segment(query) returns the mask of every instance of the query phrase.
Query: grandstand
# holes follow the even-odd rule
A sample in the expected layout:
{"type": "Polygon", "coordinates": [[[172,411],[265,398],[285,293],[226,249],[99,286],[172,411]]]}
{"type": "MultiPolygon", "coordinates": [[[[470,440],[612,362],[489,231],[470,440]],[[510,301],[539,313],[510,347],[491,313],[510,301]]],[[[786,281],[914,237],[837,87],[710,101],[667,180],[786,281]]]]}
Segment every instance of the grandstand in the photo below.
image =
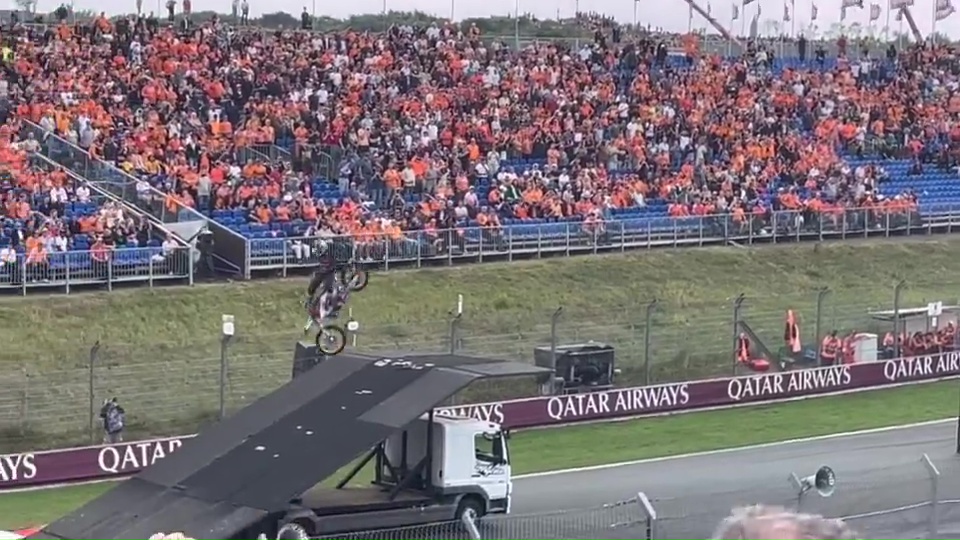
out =
{"type": "MultiPolygon", "coordinates": [[[[20,76],[54,60],[48,47],[18,46],[14,93],[26,101],[17,110],[25,130],[42,142],[37,150],[157,225],[193,221],[215,232],[218,259],[234,273],[309,265],[309,244],[317,235],[349,235],[360,259],[388,262],[507,256],[528,252],[621,249],[625,247],[897,234],[953,229],[960,190],[949,180],[957,175],[956,135],[935,113],[957,105],[942,88],[920,83],[905,74],[955,60],[955,52],[945,47],[910,50],[891,56],[881,52],[780,57],[759,41],[735,58],[711,54],[693,37],[675,38],[646,34],[574,44],[539,42],[488,57],[484,52],[495,44],[448,25],[392,31],[379,43],[362,34],[342,34],[352,52],[344,56],[330,39],[305,41],[302,32],[264,33],[246,28],[228,35],[224,26],[204,23],[207,32],[186,34],[141,20],[97,20],[49,33],[30,26],[19,29],[24,44],[56,39],[70,55],[55,60],[83,68],[74,92],[51,99],[42,77],[20,76]],[[242,82],[242,71],[214,72],[199,47],[224,51],[251,69],[254,84],[269,84],[279,63],[296,66],[312,54],[321,63],[302,87],[270,90],[287,93],[284,104],[242,82]],[[457,49],[475,64],[457,64],[442,84],[409,80],[402,87],[359,90],[367,76],[394,75],[401,59],[414,75],[427,72],[438,57],[451,57],[457,49]],[[163,67],[160,77],[136,79],[126,98],[105,108],[95,94],[109,90],[111,69],[132,70],[140,66],[163,67]],[[201,66],[202,76],[185,84],[209,103],[177,99],[173,77],[189,61],[201,66]],[[564,53],[570,60],[565,76],[538,65],[564,53]],[[498,112],[466,124],[453,106],[498,112]],[[267,54],[252,57],[245,45],[260,39],[267,54]],[[405,110],[397,132],[384,111],[405,110]],[[119,61],[105,34],[113,36],[127,52],[119,61]],[[99,45],[80,53],[86,35],[99,45]],[[914,109],[916,96],[924,96],[924,109],[914,109]],[[150,37],[151,48],[137,41],[142,34],[150,37]],[[534,88],[550,89],[551,95],[530,93],[534,88]],[[503,92],[513,92],[508,104],[499,100],[503,92]],[[563,81],[579,77],[579,88],[563,81]]],[[[159,241],[154,239],[128,260],[141,270],[152,265],[159,241]]],[[[91,203],[70,202],[70,215],[96,211],[91,203]]],[[[93,244],[78,234],[67,246],[82,252],[93,244]]],[[[173,230],[181,246],[192,240],[173,230]]]]}

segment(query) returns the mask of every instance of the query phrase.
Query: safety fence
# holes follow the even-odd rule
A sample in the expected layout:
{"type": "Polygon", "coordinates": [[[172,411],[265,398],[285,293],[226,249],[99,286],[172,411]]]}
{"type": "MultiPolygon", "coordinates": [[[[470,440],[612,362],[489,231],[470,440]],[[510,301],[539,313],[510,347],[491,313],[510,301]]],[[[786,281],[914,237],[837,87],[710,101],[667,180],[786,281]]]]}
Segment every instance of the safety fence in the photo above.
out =
{"type": "MultiPolygon", "coordinates": [[[[736,362],[735,343],[742,332],[749,331],[754,355],[779,359],[786,353],[783,337],[786,310],[792,310],[800,326],[804,366],[816,365],[820,342],[827,333],[881,335],[896,330],[894,321],[904,321],[901,329],[924,330],[930,321],[925,312],[931,302],[942,301],[941,319],[956,320],[957,297],[945,297],[945,292],[960,290],[960,282],[931,278],[926,271],[911,281],[872,286],[853,283],[842,289],[816,288],[760,297],[744,297],[728,287],[714,292],[729,296],[725,299],[689,297],[643,301],[630,308],[575,306],[544,309],[501,307],[495,314],[466,312],[446,320],[390,325],[366,325],[358,313],[359,330],[349,336],[351,349],[374,354],[404,352],[452,353],[533,362],[535,354],[550,355],[567,347],[592,342],[614,347],[618,386],[653,385],[748,373],[736,362]]],[[[148,334],[110,339],[79,335],[68,344],[41,349],[10,346],[0,369],[0,441],[11,450],[100,442],[99,409],[104,398],[119,397],[127,408],[129,437],[181,435],[270,392],[289,380],[297,332],[259,333],[244,313],[236,313],[237,334],[228,340],[204,330],[186,329],[182,342],[158,341],[148,334]]],[[[458,403],[489,402],[535,395],[538,389],[532,380],[479,383],[456,398],[458,403]]],[[[293,312],[290,327],[301,322],[293,312]]]]}
{"type": "MultiPolygon", "coordinates": [[[[342,243],[354,246],[354,257],[360,261],[381,265],[387,269],[400,266],[422,266],[440,263],[486,262],[595,253],[603,253],[660,247],[773,244],[812,241],[878,238],[949,233],[960,230],[960,204],[926,205],[920,213],[893,213],[863,208],[850,208],[828,215],[811,212],[777,211],[744,219],[728,214],[679,218],[657,217],[641,217],[642,213],[615,215],[601,225],[590,225],[574,220],[547,220],[517,221],[498,227],[466,227],[453,230],[411,231],[394,237],[356,244],[351,236],[340,239],[342,243]]],[[[257,271],[279,271],[283,273],[315,266],[319,238],[287,235],[283,223],[273,226],[245,226],[243,233],[250,236],[250,269],[257,271]]]]}
{"type": "MultiPolygon", "coordinates": [[[[784,469],[783,474],[765,478],[761,482],[739,481],[733,473],[728,484],[709,485],[707,477],[699,485],[695,474],[684,484],[692,487],[671,497],[657,497],[658,488],[653,487],[627,500],[595,507],[521,515],[490,516],[476,522],[466,515],[463,520],[395,529],[315,537],[319,540],[503,539],[674,539],[709,538],[735,507],[761,504],[781,507],[787,510],[841,519],[863,538],[892,539],[915,538],[955,538],[960,529],[960,466],[953,457],[944,457],[935,463],[924,453],[906,463],[860,466],[849,461],[857,455],[827,453],[817,459],[841,461],[835,490],[825,498],[812,489],[803,495],[786,479],[792,471],[784,469]]],[[[756,464],[742,463],[747,469],[756,464]]]]}
{"type": "Polygon", "coordinates": [[[312,537],[321,540],[445,540],[550,539],[629,539],[652,538],[651,506],[645,495],[640,494],[636,497],[612,503],[592,507],[531,514],[502,516],[491,515],[475,521],[466,513],[461,520],[409,527],[375,531],[354,532],[346,534],[312,537]]]}
{"type": "Polygon", "coordinates": [[[13,254],[8,260],[0,260],[0,290],[16,290],[23,294],[33,289],[58,289],[68,293],[75,287],[99,287],[111,290],[116,286],[129,283],[145,284],[151,287],[159,283],[193,284],[194,263],[190,247],[125,247],[105,248],[101,251],[79,250],[46,253],[42,258],[35,259],[20,253],[13,254]]]}
{"type": "MultiPolygon", "coordinates": [[[[783,474],[752,485],[732,479],[726,486],[704,486],[674,498],[652,500],[657,512],[654,529],[654,538],[672,539],[708,537],[733,507],[751,505],[760,503],[832,518],[841,518],[863,538],[901,539],[906,538],[935,538],[960,531],[960,469],[954,456],[942,455],[934,462],[925,454],[898,459],[883,455],[884,451],[898,453],[895,449],[852,448],[843,452],[827,452],[791,461],[814,468],[822,461],[828,464],[836,463],[836,490],[828,497],[822,497],[814,489],[801,496],[786,478],[790,472],[814,472],[784,470],[783,474]]],[[[743,468],[756,467],[755,463],[742,463],[743,468]]],[[[774,456],[770,462],[779,465],[774,456]]]]}

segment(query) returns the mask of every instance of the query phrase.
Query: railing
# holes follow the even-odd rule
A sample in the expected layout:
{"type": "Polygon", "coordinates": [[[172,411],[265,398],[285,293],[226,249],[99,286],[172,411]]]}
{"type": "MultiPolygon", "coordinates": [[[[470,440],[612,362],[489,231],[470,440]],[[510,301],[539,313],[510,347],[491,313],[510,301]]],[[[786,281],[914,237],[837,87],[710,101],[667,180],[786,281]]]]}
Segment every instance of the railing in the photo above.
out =
{"type": "Polygon", "coordinates": [[[466,514],[461,520],[373,531],[362,531],[333,535],[312,537],[318,540],[404,540],[414,538],[424,540],[469,540],[526,539],[535,540],[554,539],[558,540],[576,539],[621,538],[646,539],[651,537],[653,521],[649,515],[652,507],[644,494],[640,493],[637,497],[590,507],[582,507],[546,512],[511,515],[489,515],[479,522],[466,514]]]}
{"type": "MultiPolygon", "coordinates": [[[[491,515],[479,522],[466,515],[462,520],[400,528],[313,537],[319,540],[398,540],[414,538],[426,540],[493,540],[507,538],[520,540],[622,538],[651,540],[662,539],[709,538],[736,507],[764,504],[804,513],[840,519],[861,538],[891,539],[955,537],[957,529],[957,513],[960,509],[960,471],[951,458],[941,458],[936,464],[924,453],[913,462],[862,470],[840,470],[834,495],[823,499],[813,492],[800,497],[785,478],[793,471],[784,468],[765,485],[745,485],[734,476],[719,484],[683,482],[688,473],[679,469],[670,489],[674,496],[663,495],[664,488],[639,476],[636,484],[645,490],[632,499],[596,506],[508,516],[491,515]],[[691,486],[689,491],[675,493],[681,483],[691,486]]],[[[602,491],[596,484],[603,476],[600,472],[597,479],[583,478],[589,485],[573,493],[602,491]]],[[[534,506],[546,506],[546,501],[517,501],[534,506]]],[[[683,461],[676,461],[675,470],[683,466],[683,461]]],[[[558,484],[564,481],[561,476],[556,476],[558,484]]]]}
{"type": "MultiPolygon", "coordinates": [[[[960,231],[960,204],[952,205],[925,205],[923,213],[890,214],[855,207],[838,214],[782,211],[739,221],[730,215],[677,218],[660,217],[611,219],[600,229],[592,228],[579,221],[540,222],[518,222],[496,229],[475,227],[453,230],[407,232],[400,238],[361,243],[345,237],[344,242],[353,246],[356,260],[379,263],[388,268],[398,265],[422,266],[427,264],[496,261],[552,255],[569,255],[667,247],[773,243],[918,235],[960,231]]],[[[275,224],[272,230],[265,226],[250,231],[250,235],[267,237],[250,239],[250,262],[252,270],[286,271],[315,265],[316,238],[284,237],[283,224],[275,224]]]]}
{"type": "Polygon", "coordinates": [[[182,247],[166,251],[158,247],[134,247],[111,250],[101,261],[89,251],[71,251],[50,253],[44,261],[31,262],[23,255],[17,255],[16,261],[0,262],[0,290],[19,290],[25,295],[29,289],[52,288],[63,288],[68,294],[73,287],[98,286],[111,290],[115,285],[134,282],[147,284],[151,287],[158,282],[179,282],[192,284],[194,275],[190,248],[182,247]]]}
{"type": "Polygon", "coordinates": [[[158,220],[189,243],[201,228],[208,227],[214,235],[214,249],[217,256],[230,265],[232,270],[249,279],[248,254],[249,243],[241,236],[227,228],[210,220],[195,210],[179,204],[169,205],[167,196],[152,186],[138,181],[135,177],[102,160],[94,159],[84,150],[31,122],[23,120],[25,132],[31,134],[42,143],[42,154],[52,161],[80,175],[102,190],[109,192],[158,220]],[[182,229],[176,224],[186,224],[182,229]]]}
{"type": "MultiPolygon", "coordinates": [[[[780,506],[806,513],[841,519],[862,538],[888,539],[923,538],[953,538],[957,531],[957,517],[960,510],[960,469],[954,456],[938,454],[935,463],[925,454],[895,463],[856,465],[845,449],[838,453],[826,451],[822,456],[823,465],[842,461],[848,465],[837,471],[836,489],[830,498],[819,497],[814,490],[800,497],[786,479],[789,474],[806,472],[784,470],[765,485],[740,486],[735,479],[727,485],[700,484],[681,496],[657,499],[653,486],[641,484],[651,495],[656,514],[653,539],[707,538],[730,512],[732,507],[762,504],[780,506]]],[[[848,452],[869,452],[861,447],[848,452]]],[[[820,461],[813,461],[810,467],[821,465],[820,461]]]]}

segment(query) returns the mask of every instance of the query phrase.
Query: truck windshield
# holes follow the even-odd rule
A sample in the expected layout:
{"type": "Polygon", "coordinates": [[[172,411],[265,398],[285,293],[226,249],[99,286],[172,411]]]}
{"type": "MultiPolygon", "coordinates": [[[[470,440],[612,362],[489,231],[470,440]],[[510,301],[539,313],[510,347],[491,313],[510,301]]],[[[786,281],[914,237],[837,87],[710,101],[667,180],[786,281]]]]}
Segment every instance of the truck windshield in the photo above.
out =
{"type": "Polygon", "coordinates": [[[480,433],[475,436],[475,452],[477,460],[493,463],[503,463],[505,454],[504,449],[504,440],[501,433],[493,434],[480,433]]]}

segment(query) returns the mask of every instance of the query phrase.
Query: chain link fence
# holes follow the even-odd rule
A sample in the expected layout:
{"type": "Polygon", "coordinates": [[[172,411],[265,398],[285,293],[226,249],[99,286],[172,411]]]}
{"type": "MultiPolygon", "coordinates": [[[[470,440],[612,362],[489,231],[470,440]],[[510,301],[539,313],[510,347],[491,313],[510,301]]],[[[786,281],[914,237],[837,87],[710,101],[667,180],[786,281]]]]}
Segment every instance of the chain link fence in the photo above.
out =
{"type": "MultiPolygon", "coordinates": [[[[812,285],[811,290],[757,298],[741,298],[733,286],[718,284],[717,295],[727,299],[713,301],[676,294],[670,305],[641,299],[630,309],[517,308],[505,297],[503,315],[483,316],[463,315],[452,319],[365,327],[349,337],[352,349],[369,353],[446,352],[532,362],[536,348],[547,350],[591,342],[609,344],[615,348],[619,385],[653,384],[737,374],[734,338],[748,325],[756,344],[776,359],[784,353],[784,319],[787,309],[796,313],[806,356],[816,355],[822,338],[829,333],[870,332],[880,335],[895,330],[893,321],[905,310],[926,307],[928,302],[942,301],[945,306],[958,305],[957,298],[946,296],[960,287],[945,283],[915,287],[903,282],[892,286],[856,287],[832,291],[812,285]]],[[[250,328],[227,342],[214,334],[205,339],[171,343],[157,343],[148,348],[118,341],[97,341],[80,335],[71,350],[10,347],[0,368],[0,441],[9,449],[31,449],[100,441],[99,410],[103,401],[116,396],[127,407],[129,437],[178,435],[191,431],[274,390],[290,379],[294,343],[303,336],[299,332],[264,334],[250,328]]],[[[533,380],[506,380],[476,384],[455,398],[460,403],[525,397],[537,393],[533,380]]],[[[237,328],[249,328],[239,314],[237,328]]]]}

